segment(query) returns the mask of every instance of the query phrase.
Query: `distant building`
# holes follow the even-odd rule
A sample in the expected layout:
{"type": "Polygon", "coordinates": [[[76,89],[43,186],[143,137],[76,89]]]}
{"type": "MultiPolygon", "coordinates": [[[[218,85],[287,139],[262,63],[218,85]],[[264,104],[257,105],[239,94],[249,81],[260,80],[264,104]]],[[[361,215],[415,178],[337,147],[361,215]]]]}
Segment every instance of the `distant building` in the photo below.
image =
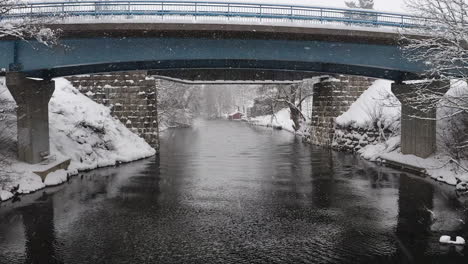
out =
{"type": "Polygon", "coordinates": [[[228,119],[231,120],[241,120],[243,116],[243,113],[239,112],[235,112],[231,114],[229,114],[228,119]]]}

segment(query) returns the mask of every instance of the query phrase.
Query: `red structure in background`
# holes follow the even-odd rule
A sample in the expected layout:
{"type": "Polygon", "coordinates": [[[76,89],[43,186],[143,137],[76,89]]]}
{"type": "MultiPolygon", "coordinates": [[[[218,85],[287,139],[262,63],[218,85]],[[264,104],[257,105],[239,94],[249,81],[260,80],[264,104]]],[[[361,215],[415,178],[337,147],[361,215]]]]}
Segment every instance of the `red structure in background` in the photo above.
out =
{"type": "Polygon", "coordinates": [[[231,114],[228,116],[229,121],[230,120],[241,120],[243,116],[243,114],[239,112],[236,112],[231,114]]]}

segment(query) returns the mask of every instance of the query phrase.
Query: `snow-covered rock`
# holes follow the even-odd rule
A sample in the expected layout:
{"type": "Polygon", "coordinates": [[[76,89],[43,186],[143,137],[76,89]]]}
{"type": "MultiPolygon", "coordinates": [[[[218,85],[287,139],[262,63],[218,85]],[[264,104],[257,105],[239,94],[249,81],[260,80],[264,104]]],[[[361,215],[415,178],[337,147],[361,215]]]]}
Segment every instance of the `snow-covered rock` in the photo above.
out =
{"type": "Polygon", "coordinates": [[[465,245],[465,239],[459,236],[456,237],[455,241],[451,240],[451,237],[449,236],[441,236],[440,240],[438,241],[441,243],[446,244],[461,245],[465,245]]]}
{"type": "Polygon", "coordinates": [[[468,190],[468,182],[459,182],[456,186],[456,190],[462,192],[467,192],[468,190]]]}
{"type": "Polygon", "coordinates": [[[4,201],[8,200],[13,197],[13,194],[11,192],[3,190],[0,190],[0,201],[4,201]]]}
{"type": "Polygon", "coordinates": [[[58,170],[54,172],[49,173],[46,178],[45,177],[44,184],[47,186],[51,186],[58,185],[66,181],[67,181],[68,176],[67,171],[63,170],[58,170]]]}

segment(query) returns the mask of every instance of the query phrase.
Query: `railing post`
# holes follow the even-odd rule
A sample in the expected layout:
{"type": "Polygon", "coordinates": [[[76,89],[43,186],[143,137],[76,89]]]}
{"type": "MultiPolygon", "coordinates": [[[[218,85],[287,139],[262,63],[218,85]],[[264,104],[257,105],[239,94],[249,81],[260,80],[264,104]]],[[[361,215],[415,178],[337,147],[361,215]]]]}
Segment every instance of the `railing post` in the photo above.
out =
{"type": "Polygon", "coordinates": [[[259,10],[260,22],[262,22],[262,5],[259,5],[259,10]]]}
{"type": "Polygon", "coordinates": [[[61,13],[63,14],[61,14],[62,20],[65,20],[65,3],[62,3],[62,9],[61,13]]]}
{"type": "Polygon", "coordinates": [[[98,2],[94,2],[95,11],[94,9],[95,13],[95,17],[98,17],[97,13],[98,11],[98,2]]]}
{"type": "Polygon", "coordinates": [[[322,25],[324,21],[323,18],[323,10],[324,9],[320,8],[320,21],[322,25]]]}
{"type": "Polygon", "coordinates": [[[293,6],[291,6],[290,9],[290,19],[292,22],[293,18],[293,6]]]}
{"type": "Polygon", "coordinates": [[[195,2],[195,13],[194,17],[195,15],[195,20],[197,20],[198,12],[197,6],[197,2],[195,2]]]}
{"type": "Polygon", "coordinates": [[[231,12],[230,7],[230,3],[228,3],[227,6],[228,9],[227,10],[228,20],[230,20],[230,16],[231,12]]]}
{"type": "Polygon", "coordinates": [[[161,2],[161,15],[162,13],[161,18],[163,21],[164,17],[164,2],[161,2]]]}

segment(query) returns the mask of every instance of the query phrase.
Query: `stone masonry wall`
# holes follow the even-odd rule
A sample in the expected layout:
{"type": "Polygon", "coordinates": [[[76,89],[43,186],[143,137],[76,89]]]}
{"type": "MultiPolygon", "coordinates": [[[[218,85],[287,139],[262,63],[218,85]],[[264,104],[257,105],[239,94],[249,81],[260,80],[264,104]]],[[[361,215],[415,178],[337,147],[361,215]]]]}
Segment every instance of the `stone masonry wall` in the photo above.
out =
{"type": "Polygon", "coordinates": [[[337,150],[349,152],[356,152],[368,145],[373,145],[382,142],[384,138],[388,138],[393,132],[388,130],[381,131],[377,128],[369,129],[358,128],[352,127],[344,127],[346,128],[336,127],[333,142],[331,147],[337,150]]]}
{"type": "Polygon", "coordinates": [[[309,141],[313,144],[328,147],[332,145],[335,129],[335,119],[349,109],[352,103],[358,99],[365,90],[367,90],[374,80],[375,79],[370,78],[350,76],[339,76],[325,78],[314,86],[314,90],[312,120],[311,133],[309,141]]]}
{"type": "Polygon", "coordinates": [[[112,115],[117,118],[132,131],[144,139],[150,145],[157,150],[159,149],[159,137],[157,103],[157,90],[158,80],[147,78],[147,71],[135,71],[133,72],[123,72],[106,74],[75,76],[67,78],[79,91],[96,102],[110,107],[112,115]]]}

